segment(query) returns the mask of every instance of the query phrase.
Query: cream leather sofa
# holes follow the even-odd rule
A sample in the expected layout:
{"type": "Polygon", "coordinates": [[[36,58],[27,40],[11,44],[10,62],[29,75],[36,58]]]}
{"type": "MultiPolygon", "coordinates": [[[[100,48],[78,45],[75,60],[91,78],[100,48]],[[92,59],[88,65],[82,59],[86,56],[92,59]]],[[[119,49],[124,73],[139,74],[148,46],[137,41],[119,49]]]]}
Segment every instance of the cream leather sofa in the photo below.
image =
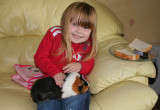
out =
{"type": "MultiPolygon", "coordinates": [[[[34,65],[33,57],[40,42],[47,30],[51,27],[55,25],[59,25],[60,20],[62,13],[67,6],[71,3],[78,0],[0,0],[0,110],[36,110],[36,104],[32,102],[30,95],[30,91],[11,80],[11,75],[15,74],[14,64],[27,64],[34,65]]],[[[120,59],[113,56],[109,53],[108,49],[113,45],[127,43],[127,41],[123,38],[124,32],[123,26],[114,14],[108,8],[94,0],[80,0],[86,2],[92,5],[96,8],[98,16],[98,33],[97,33],[99,49],[97,54],[96,59],[95,65],[92,72],[88,77],[91,86],[90,90],[92,94],[91,99],[90,110],[152,110],[153,107],[157,100],[157,95],[148,85],[148,77],[155,78],[155,70],[154,66],[151,61],[141,62],[129,61],[120,59]]]]}

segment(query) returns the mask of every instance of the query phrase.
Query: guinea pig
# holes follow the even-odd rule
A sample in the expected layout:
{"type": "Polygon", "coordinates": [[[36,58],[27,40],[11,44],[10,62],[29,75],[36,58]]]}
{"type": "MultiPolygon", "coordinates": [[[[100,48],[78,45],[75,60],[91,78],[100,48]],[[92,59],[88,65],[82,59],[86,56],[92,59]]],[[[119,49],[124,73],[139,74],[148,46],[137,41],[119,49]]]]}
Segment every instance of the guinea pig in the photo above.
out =
{"type": "Polygon", "coordinates": [[[31,89],[31,94],[32,100],[36,103],[43,101],[54,99],[59,100],[72,96],[74,96],[76,95],[85,93],[89,88],[90,87],[88,82],[87,82],[83,76],[76,72],[72,72],[67,74],[63,85],[61,89],[59,86],[57,86],[53,78],[49,77],[46,77],[36,80],[31,89]]]}

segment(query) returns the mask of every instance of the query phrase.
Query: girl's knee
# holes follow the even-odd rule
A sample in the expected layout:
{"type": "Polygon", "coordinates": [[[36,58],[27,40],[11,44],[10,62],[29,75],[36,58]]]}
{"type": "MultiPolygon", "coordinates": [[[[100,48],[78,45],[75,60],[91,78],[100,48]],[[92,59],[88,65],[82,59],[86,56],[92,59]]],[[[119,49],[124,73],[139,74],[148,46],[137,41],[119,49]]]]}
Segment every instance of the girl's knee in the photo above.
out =
{"type": "Polygon", "coordinates": [[[45,101],[37,103],[37,110],[52,110],[53,108],[57,108],[59,110],[61,105],[60,106],[60,102],[57,100],[47,100],[49,101],[45,101]]]}
{"type": "Polygon", "coordinates": [[[90,92],[88,90],[86,93],[75,96],[71,97],[77,100],[81,100],[86,101],[84,100],[90,99],[90,92]]]}

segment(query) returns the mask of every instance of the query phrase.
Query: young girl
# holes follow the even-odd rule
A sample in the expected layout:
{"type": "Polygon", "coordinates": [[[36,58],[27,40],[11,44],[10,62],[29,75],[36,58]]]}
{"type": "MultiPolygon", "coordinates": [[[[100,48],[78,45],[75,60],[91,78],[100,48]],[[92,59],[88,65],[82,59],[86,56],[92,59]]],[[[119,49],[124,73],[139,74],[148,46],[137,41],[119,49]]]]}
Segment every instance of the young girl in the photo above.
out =
{"type": "MultiPolygon", "coordinates": [[[[94,63],[94,57],[97,51],[96,38],[96,12],[94,8],[88,4],[83,2],[75,2],[68,6],[64,12],[61,19],[61,24],[60,26],[56,26],[49,29],[41,42],[37,51],[34,57],[36,66],[38,66],[44,74],[53,78],[58,86],[62,87],[64,80],[66,76],[65,73],[75,72],[79,72],[81,74],[85,76],[89,74],[91,71],[93,67],[94,63]]],[[[90,96],[90,94],[88,90],[86,93],[61,100],[52,100],[38,103],[38,110],[72,110],[89,110],[90,96]]]]}

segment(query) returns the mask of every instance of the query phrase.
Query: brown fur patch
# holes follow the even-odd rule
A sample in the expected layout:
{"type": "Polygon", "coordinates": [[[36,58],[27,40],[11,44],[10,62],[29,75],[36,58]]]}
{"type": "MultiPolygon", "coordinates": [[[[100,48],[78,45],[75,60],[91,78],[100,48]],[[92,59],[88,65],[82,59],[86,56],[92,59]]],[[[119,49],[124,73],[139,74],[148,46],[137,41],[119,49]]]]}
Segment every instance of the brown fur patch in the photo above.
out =
{"type": "Polygon", "coordinates": [[[89,86],[84,86],[82,90],[82,93],[85,93],[89,88],[89,86]]]}
{"type": "MultiPolygon", "coordinates": [[[[84,83],[83,79],[82,81],[80,77],[76,76],[76,79],[72,86],[72,90],[77,94],[80,94],[79,87],[80,85],[81,87],[84,83]]],[[[81,93],[85,93],[89,88],[89,86],[88,85],[84,85],[82,89],[81,93]]]]}
{"type": "Polygon", "coordinates": [[[78,85],[79,85],[81,81],[80,77],[76,76],[76,79],[72,86],[72,90],[77,94],[80,94],[78,85]]]}

